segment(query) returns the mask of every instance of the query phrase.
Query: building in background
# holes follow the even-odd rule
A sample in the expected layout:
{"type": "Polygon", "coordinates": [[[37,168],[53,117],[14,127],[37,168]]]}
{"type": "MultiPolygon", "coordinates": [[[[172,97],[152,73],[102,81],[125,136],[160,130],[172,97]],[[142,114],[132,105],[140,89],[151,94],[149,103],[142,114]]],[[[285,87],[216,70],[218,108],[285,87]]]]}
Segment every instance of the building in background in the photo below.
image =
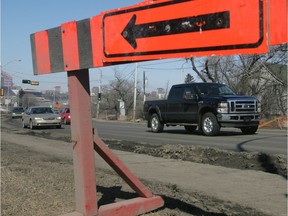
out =
{"type": "Polygon", "coordinates": [[[96,96],[99,92],[99,87],[93,87],[91,92],[91,96],[96,96]]]}
{"type": "Polygon", "coordinates": [[[165,92],[164,88],[157,88],[157,94],[159,99],[164,99],[165,97],[165,92]]]}
{"type": "Polygon", "coordinates": [[[56,86],[54,87],[55,93],[60,94],[61,92],[61,86],[56,86]]]}
{"type": "Polygon", "coordinates": [[[6,72],[2,70],[1,71],[1,96],[15,96],[14,92],[12,91],[13,83],[13,77],[9,74],[6,72]]]}

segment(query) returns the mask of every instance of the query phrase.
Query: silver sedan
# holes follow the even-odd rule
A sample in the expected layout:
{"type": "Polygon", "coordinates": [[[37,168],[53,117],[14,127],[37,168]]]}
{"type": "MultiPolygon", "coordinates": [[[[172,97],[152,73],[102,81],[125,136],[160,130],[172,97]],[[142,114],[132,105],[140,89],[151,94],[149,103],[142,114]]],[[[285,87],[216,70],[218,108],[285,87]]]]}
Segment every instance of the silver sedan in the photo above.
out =
{"type": "Polygon", "coordinates": [[[29,127],[30,129],[34,129],[35,127],[39,127],[56,126],[56,128],[61,128],[61,118],[58,114],[54,113],[53,109],[51,107],[41,106],[32,106],[34,107],[29,107],[23,115],[22,118],[22,124],[23,128],[29,127]]]}

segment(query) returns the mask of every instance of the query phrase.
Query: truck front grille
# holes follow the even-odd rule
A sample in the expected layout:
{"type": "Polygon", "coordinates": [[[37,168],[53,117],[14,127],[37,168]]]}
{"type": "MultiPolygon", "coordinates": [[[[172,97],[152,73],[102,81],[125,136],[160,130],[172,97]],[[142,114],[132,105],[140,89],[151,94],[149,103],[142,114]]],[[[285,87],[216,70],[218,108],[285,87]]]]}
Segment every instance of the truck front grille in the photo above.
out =
{"type": "Polygon", "coordinates": [[[256,100],[242,100],[244,101],[239,100],[235,100],[233,101],[229,101],[230,114],[231,113],[246,113],[257,112],[257,105],[258,105],[256,100]]]}

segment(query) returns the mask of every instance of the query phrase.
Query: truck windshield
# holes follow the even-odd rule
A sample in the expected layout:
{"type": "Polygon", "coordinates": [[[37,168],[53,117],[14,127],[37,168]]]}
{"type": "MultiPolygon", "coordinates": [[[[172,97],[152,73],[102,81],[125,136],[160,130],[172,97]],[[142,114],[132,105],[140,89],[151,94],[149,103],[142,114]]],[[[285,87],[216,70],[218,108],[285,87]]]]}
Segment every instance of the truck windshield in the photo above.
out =
{"type": "Polygon", "coordinates": [[[202,83],[197,85],[197,89],[199,92],[201,96],[208,96],[225,95],[235,95],[235,94],[230,88],[223,84],[211,83],[202,83]]]}

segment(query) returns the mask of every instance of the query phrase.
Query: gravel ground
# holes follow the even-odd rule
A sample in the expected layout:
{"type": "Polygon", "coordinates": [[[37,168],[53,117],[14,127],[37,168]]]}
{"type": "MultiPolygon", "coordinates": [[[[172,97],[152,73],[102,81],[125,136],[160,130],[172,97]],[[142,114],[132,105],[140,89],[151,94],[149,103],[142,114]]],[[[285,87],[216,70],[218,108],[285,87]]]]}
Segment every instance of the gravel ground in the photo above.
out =
{"type": "MultiPolygon", "coordinates": [[[[71,160],[33,151],[27,147],[1,139],[1,212],[3,216],[28,215],[46,216],[58,215],[74,211],[75,207],[74,194],[73,165],[71,160]]],[[[283,176],[287,179],[287,157],[283,155],[269,155],[258,153],[239,153],[221,150],[216,148],[190,147],[179,145],[152,145],[136,143],[123,142],[115,140],[105,140],[110,148],[150,155],[159,157],[176,159],[241,169],[250,169],[273,173],[283,176]]],[[[144,215],[148,216],[173,216],[200,215],[204,216],[253,215],[261,216],[264,214],[253,209],[237,205],[233,203],[225,202],[193,192],[184,191],[176,185],[166,184],[154,181],[150,182],[142,179],[141,181],[152,191],[154,195],[161,195],[165,202],[165,207],[144,215]]],[[[96,175],[97,183],[97,190],[98,206],[136,197],[139,196],[119,177],[113,172],[107,170],[97,169],[96,175]]],[[[70,138],[61,135],[53,136],[49,133],[39,130],[32,131],[28,130],[18,130],[2,127],[2,131],[15,134],[24,134],[28,136],[35,136],[58,140],[69,141],[70,138]]]]}

